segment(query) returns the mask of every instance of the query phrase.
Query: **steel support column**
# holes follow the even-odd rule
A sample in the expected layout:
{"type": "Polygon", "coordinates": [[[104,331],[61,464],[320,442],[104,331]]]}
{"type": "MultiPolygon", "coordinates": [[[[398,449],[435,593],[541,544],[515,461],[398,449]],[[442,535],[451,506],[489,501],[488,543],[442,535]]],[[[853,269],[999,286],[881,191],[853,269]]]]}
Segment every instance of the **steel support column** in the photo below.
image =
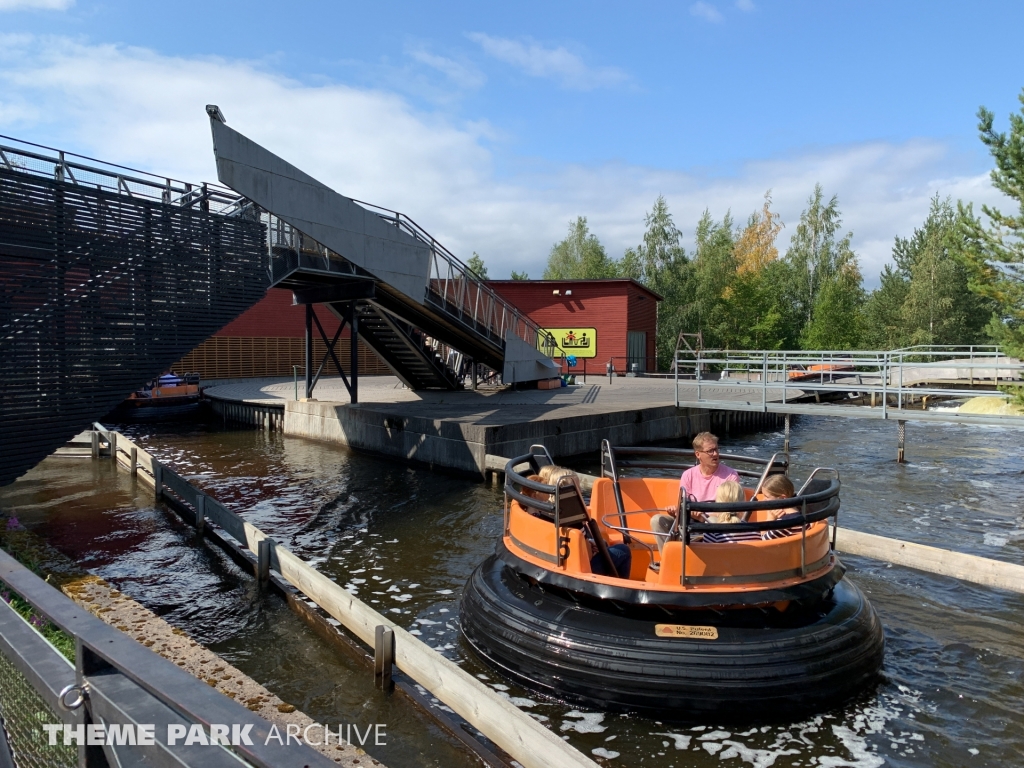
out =
{"type": "Polygon", "coordinates": [[[309,400],[312,396],[313,385],[312,374],[312,346],[313,340],[312,335],[313,313],[313,308],[310,303],[305,306],[305,398],[309,400]]]}
{"type": "Polygon", "coordinates": [[[906,431],[905,426],[906,422],[903,420],[898,420],[898,436],[897,459],[897,463],[905,463],[905,441],[906,431]]]}
{"type": "Polygon", "coordinates": [[[354,299],[350,304],[349,309],[350,343],[350,385],[349,389],[350,397],[350,401],[353,405],[358,403],[358,343],[359,338],[358,331],[358,322],[357,303],[354,299]]]}

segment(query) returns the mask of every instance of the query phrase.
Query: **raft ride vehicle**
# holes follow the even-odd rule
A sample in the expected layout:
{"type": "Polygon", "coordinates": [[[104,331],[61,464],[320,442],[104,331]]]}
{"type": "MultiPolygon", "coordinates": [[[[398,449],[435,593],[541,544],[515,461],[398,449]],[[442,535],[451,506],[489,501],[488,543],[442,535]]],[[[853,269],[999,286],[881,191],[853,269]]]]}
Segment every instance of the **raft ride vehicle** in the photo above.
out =
{"type": "Polygon", "coordinates": [[[481,659],[504,676],[549,697],[586,708],[642,714],[656,720],[753,722],[791,719],[835,708],[874,684],[882,663],[885,643],[880,621],[860,590],[847,577],[834,548],[841,482],[836,469],[816,468],[791,499],[764,499],[760,488],[771,474],[789,472],[786,459],[723,455],[722,460],[740,473],[747,501],[728,504],[690,502],[680,488],[679,474],[694,463],[694,451],[668,448],[613,448],[605,442],[601,450],[602,474],[594,483],[588,503],[574,477],[561,477],[552,486],[528,479],[552,459],[542,445],[507,463],[503,531],[494,553],[474,571],[463,594],[460,621],[464,639],[481,659]],[[779,537],[733,542],[704,542],[707,533],[773,532],[779,537]],[[654,514],[674,514],[674,521],[660,551],[650,524],[654,514]],[[709,523],[704,517],[727,511],[747,522],[709,523]],[[779,520],[768,520],[767,511],[795,508],[779,520]],[[628,547],[628,570],[619,556],[628,547]]]}
{"type": "Polygon", "coordinates": [[[155,380],[149,382],[141,389],[134,392],[117,406],[106,418],[125,421],[154,421],[180,417],[198,412],[200,405],[200,378],[198,373],[187,373],[180,377],[172,373],[165,373],[155,380]]]}

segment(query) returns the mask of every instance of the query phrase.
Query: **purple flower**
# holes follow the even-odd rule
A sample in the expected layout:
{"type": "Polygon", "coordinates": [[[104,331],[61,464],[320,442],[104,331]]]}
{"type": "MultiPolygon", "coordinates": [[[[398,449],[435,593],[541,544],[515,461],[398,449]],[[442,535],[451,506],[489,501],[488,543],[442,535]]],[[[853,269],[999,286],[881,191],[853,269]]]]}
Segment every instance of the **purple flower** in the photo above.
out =
{"type": "Polygon", "coordinates": [[[21,526],[17,518],[12,515],[7,521],[7,529],[12,530],[21,526]]]}
{"type": "Polygon", "coordinates": [[[45,627],[47,623],[45,619],[39,616],[33,615],[30,621],[32,625],[39,629],[41,629],[45,627]]]}
{"type": "Polygon", "coordinates": [[[11,600],[11,593],[8,591],[0,592],[0,596],[4,601],[9,603],[11,600]]]}

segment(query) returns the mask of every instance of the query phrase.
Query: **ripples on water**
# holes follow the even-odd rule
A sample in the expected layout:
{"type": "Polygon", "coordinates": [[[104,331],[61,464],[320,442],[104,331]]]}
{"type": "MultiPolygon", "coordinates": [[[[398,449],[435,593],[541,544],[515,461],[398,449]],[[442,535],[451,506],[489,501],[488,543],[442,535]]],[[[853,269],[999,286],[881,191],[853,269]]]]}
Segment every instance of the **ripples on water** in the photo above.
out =
{"type": "MultiPolygon", "coordinates": [[[[888,648],[880,686],[844,708],[798,723],[733,730],[710,724],[685,727],[619,715],[577,711],[504,681],[467,652],[457,634],[460,590],[474,567],[492,550],[501,528],[501,492],[476,482],[352,453],[340,447],[249,431],[220,431],[184,426],[130,428],[138,442],[278,540],[586,752],[614,764],[800,766],[974,766],[1015,764],[1024,750],[1022,597],[855,557],[844,557],[851,577],[865,590],[885,624],[888,648]]],[[[60,489],[67,465],[50,461],[0,495],[28,524],[43,528],[55,544],[201,640],[316,719],[381,718],[407,747],[380,754],[389,765],[467,764],[448,744],[371,692],[365,669],[347,666],[279,603],[260,599],[247,579],[216,548],[193,546],[188,529],[152,505],[145,491],[133,495],[123,472],[112,479],[90,463],[93,485],[112,484],[104,491],[60,489]]],[[[843,477],[841,524],[852,528],[1019,563],[1024,545],[1024,465],[1019,446],[1021,432],[993,428],[909,423],[907,427],[907,465],[896,465],[895,424],[809,417],[794,424],[794,476],[801,479],[815,466],[837,466],[843,477]]],[[[767,456],[782,447],[781,432],[722,439],[727,451],[767,456]]]]}

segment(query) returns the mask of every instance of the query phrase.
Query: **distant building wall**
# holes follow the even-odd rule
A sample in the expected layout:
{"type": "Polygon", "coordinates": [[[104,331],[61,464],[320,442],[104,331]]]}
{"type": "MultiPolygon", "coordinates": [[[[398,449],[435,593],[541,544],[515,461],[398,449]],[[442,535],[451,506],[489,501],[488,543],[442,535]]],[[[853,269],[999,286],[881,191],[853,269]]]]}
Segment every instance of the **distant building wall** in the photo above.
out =
{"type": "MultiPolygon", "coordinates": [[[[262,300],[242,314],[172,366],[174,373],[198,372],[202,378],[237,378],[293,375],[293,366],[297,366],[299,375],[304,376],[305,307],[293,305],[291,291],[271,288],[262,300]]],[[[361,375],[391,374],[390,370],[373,351],[360,341],[359,348],[359,370],[361,375]]],[[[326,307],[319,305],[314,308],[328,338],[333,338],[340,322],[326,307]]],[[[350,356],[349,329],[345,328],[334,349],[347,373],[350,356]]],[[[326,351],[326,347],[314,327],[313,366],[315,372],[326,351]]],[[[336,375],[333,362],[329,361],[324,370],[326,375],[336,375]]]]}
{"type": "MultiPolygon", "coordinates": [[[[594,356],[587,358],[587,370],[604,371],[607,363],[612,361],[617,371],[625,372],[630,358],[628,343],[630,332],[645,334],[640,370],[654,370],[657,321],[657,305],[661,297],[633,280],[623,279],[588,280],[489,281],[488,285],[521,310],[544,329],[596,329],[594,356]]],[[[577,369],[582,368],[582,354],[577,354],[578,362],[577,369]]]]}

